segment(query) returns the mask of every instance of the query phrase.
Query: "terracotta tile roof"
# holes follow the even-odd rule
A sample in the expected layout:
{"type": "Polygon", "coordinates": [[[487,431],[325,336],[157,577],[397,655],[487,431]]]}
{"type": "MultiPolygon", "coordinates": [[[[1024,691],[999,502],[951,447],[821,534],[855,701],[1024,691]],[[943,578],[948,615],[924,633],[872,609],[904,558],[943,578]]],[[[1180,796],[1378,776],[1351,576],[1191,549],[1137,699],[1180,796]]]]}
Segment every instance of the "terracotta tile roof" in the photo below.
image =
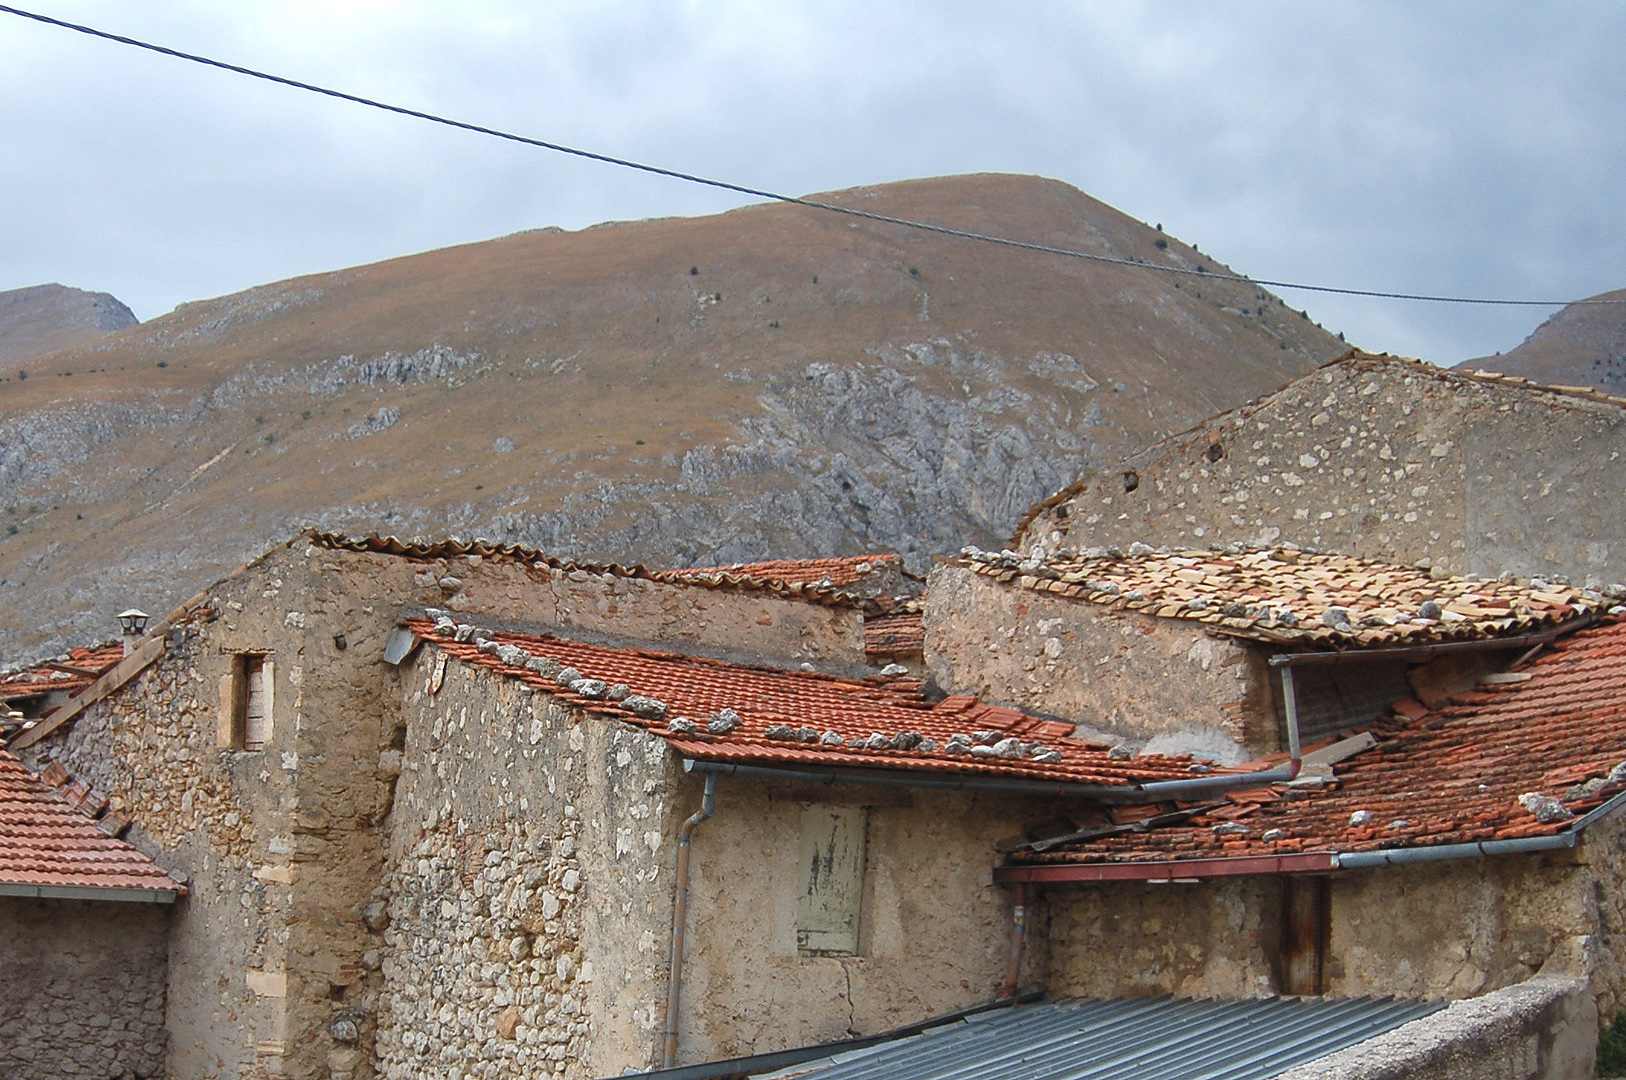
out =
{"type": "Polygon", "coordinates": [[[455,538],[437,541],[374,536],[359,538],[310,530],[304,534],[309,543],[335,550],[381,553],[414,560],[433,560],[475,556],[485,559],[519,562],[564,574],[579,570],[589,573],[711,588],[747,589],[837,606],[867,606],[870,601],[847,586],[823,581],[836,564],[850,564],[840,573],[856,582],[863,580],[855,567],[870,560],[873,571],[879,568],[878,559],[897,559],[893,556],[872,556],[848,559],[789,561],[689,570],[652,570],[639,564],[601,563],[558,558],[532,547],[481,540],[465,541],[455,538]],[[822,566],[816,573],[794,569],[800,566],[822,566]]]}
{"type": "Polygon", "coordinates": [[[1229,550],[1156,550],[1136,544],[1127,553],[1093,550],[1039,562],[1008,552],[997,554],[964,549],[965,565],[980,573],[1020,587],[1154,616],[1196,621],[1216,633],[1264,641],[1330,648],[1403,645],[1504,636],[1551,628],[1582,616],[1600,613],[1618,602],[1595,592],[1535,580],[1520,582],[1433,576],[1429,570],[1290,548],[1229,550]]]}
{"type": "Polygon", "coordinates": [[[181,893],[185,891],[163,868],[129,844],[110,835],[22,765],[15,756],[0,749],[0,885],[79,887],[97,889],[140,889],[181,893]]]}
{"type": "Polygon", "coordinates": [[[777,582],[784,584],[815,585],[825,588],[849,590],[874,576],[890,572],[902,574],[901,556],[893,553],[878,553],[862,556],[770,561],[723,566],[654,571],[650,574],[658,580],[689,584],[719,585],[747,585],[777,582]]]}
{"type": "Polygon", "coordinates": [[[89,648],[77,648],[60,657],[0,676],[0,701],[9,701],[54,691],[78,692],[117,664],[124,656],[122,642],[89,648]]]}
{"type": "Polygon", "coordinates": [[[924,647],[923,613],[917,611],[873,616],[865,620],[865,652],[868,657],[880,658],[920,654],[924,647]]]}
{"type": "Polygon", "coordinates": [[[1129,762],[1111,757],[1106,747],[1069,738],[1075,726],[980,702],[970,695],[928,701],[919,679],[876,677],[858,679],[743,665],[653,650],[599,646],[551,636],[535,637],[440,624],[414,618],[404,624],[451,656],[523,681],[578,707],[650,730],[688,757],[744,763],[882,767],[1013,776],[1042,780],[1124,786],[1143,780],[1189,778],[1192,759],[1150,755],[1129,762]],[[587,696],[556,681],[560,664],[601,685],[591,688],[600,696],[617,685],[636,696],[621,701],[587,696]],[[956,735],[978,745],[956,753],[949,745],[956,735]],[[639,716],[640,699],[655,699],[662,707],[639,716]],[[1000,744],[1015,757],[992,756],[992,744],[1000,744]]]}
{"type": "Polygon", "coordinates": [[[1276,790],[1237,792],[1184,821],[1134,836],[1108,837],[1017,857],[1030,862],[1130,862],[1322,852],[1349,852],[1475,842],[1552,834],[1569,828],[1574,819],[1626,789],[1626,722],[1626,620],[1613,620],[1559,639],[1550,651],[1510,675],[1527,679],[1482,685],[1435,712],[1404,702],[1415,721],[1398,715],[1390,725],[1370,728],[1378,744],[1336,765],[1334,786],[1319,792],[1276,790]],[[1563,809],[1545,823],[1520,801],[1532,793],[1561,801],[1563,809]]]}

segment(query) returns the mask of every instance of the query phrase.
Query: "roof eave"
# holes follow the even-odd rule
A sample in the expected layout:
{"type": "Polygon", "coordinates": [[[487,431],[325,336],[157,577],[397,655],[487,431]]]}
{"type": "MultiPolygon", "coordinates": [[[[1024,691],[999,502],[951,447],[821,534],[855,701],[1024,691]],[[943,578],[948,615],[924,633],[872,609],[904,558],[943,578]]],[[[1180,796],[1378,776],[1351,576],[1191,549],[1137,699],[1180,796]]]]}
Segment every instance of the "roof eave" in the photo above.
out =
{"type": "Polygon", "coordinates": [[[58,885],[12,882],[0,882],[0,897],[6,896],[28,898],[127,902],[173,904],[183,890],[176,888],[151,888],[74,885],[58,885]]]}

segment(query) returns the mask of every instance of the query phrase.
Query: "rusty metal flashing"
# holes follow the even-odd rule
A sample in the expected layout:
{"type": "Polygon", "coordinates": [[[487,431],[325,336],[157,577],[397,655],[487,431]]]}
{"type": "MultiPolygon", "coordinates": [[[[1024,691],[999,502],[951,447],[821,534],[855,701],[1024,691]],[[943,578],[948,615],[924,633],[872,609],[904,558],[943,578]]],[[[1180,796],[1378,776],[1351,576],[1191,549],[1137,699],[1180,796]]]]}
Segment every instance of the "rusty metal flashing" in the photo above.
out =
{"type": "Polygon", "coordinates": [[[994,882],[1004,884],[1051,884],[1123,881],[1170,882],[1194,881],[1209,878],[1296,873],[1327,873],[1337,868],[1336,857],[1331,851],[1282,855],[1239,856],[1226,858],[1131,862],[1018,864],[996,867],[993,873],[994,882]]]}

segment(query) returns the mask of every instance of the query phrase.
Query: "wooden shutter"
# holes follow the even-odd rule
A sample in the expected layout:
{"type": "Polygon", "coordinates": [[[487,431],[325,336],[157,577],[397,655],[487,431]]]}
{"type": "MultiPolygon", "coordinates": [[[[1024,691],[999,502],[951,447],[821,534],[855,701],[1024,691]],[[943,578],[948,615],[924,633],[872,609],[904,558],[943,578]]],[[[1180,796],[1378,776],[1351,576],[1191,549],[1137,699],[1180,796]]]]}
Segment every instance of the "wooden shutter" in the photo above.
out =
{"type": "Polygon", "coordinates": [[[797,947],[803,955],[856,955],[858,945],[866,843],[866,808],[847,806],[810,806],[803,810],[800,847],[801,885],[797,910],[797,947]]]}

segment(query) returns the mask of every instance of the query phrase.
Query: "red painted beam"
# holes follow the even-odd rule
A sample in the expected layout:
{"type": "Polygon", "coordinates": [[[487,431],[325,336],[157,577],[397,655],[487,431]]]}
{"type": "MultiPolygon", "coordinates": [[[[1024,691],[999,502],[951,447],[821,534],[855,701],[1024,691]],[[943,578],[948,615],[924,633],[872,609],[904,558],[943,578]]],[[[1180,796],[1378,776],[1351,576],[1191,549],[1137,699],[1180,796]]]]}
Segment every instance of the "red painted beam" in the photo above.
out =
{"type": "Polygon", "coordinates": [[[1330,851],[1298,854],[1150,862],[1090,863],[1042,863],[1007,865],[994,868],[995,883],[1024,884],[1106,882],[1111,881],[1167,881],[1250,875],[1264,875],[1298,873],[1325,873],[1334,870],[1333,855],[1330,851]]]}

